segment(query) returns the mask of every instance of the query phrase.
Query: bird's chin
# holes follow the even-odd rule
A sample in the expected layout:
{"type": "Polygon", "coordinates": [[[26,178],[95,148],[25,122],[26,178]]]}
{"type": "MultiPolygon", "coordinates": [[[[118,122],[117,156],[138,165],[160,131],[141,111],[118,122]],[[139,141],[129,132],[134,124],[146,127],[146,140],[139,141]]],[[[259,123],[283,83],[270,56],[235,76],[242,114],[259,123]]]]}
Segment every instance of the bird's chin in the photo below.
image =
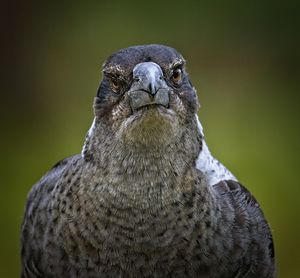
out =
{"type": "Polygon", "coordinates": [[[137,125],[142,124],[146,126],[144,127],[151,126],[155,126],[160,124],[164,124],[166,122],[172,122],[176,116],[175,112],[173,110],[162,105],[155,104],[151,104],[149,105],[143,106],[138,109],[135,111],[133,113],[128,119],[129,122],[133,125],[137,125]]]}
{"type": "Polygon", "coordinates": [[[143,145],[150,145],[163,142],[167,144],[171,141],[173,136],[177,133],[178,127],[178,120],[176,114],[172,109],[160,105],[154,104],[141,107],[135,111],[124,121],[120,130],[123,136],[122,137],[131,142],[141,143],[143,145]]]}

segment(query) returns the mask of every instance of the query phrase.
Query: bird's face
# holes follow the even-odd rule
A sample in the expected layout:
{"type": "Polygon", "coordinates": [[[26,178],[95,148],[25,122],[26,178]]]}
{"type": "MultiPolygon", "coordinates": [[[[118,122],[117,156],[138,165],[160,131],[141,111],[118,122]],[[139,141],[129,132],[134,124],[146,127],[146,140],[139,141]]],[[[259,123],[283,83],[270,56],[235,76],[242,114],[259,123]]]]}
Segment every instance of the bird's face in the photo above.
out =
{"type": "Polygon", "coordinates": [[[185,67],[185,62],[183,58],[175,49],[160,45],[146,45],[123,49],[109,57],[103,67],[103,79],[98,90],[94,105],[95,114],[97,120],[105,124],[113,133],[134,144],[138,142],[145,145],[161,141],[168,144],[170,140],[180,139],[180,135],[193,119],[198,106],[197,95],[188,77],[185,67]]]}

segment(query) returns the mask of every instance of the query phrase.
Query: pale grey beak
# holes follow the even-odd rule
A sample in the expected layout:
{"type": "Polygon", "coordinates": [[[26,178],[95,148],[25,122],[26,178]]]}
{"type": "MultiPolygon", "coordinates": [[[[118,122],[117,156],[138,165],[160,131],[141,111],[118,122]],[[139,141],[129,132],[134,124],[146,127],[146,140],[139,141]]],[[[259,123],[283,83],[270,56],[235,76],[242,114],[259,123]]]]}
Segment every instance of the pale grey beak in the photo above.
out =
{"type": "Polygon", "coordinates": [[[153,104],[162,105],[168,108],[169,104],[169,97],[170,89],[166,83],[164,79],[163,73],[159,65],[155,63],[151,62],[144,62],[136,65],[133,70],[133,83],[128,93],[130,100],[131,106],[134,111],[144,106],[153,104]]]}

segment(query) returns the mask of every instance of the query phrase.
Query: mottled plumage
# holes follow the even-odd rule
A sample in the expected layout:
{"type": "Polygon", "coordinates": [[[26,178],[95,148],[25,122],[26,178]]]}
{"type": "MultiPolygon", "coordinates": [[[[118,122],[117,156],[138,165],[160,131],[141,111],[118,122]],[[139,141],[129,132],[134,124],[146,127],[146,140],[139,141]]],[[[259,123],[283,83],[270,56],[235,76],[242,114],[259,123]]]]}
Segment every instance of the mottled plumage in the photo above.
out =
{"type": "Polygon", "coordinates": [[[161,45],[147,45],[123,49],[109,57],[103,67],[103,77],[94,104],[95,119],[89,131],[81,154],[63,160],[54,166],[33,188],[29,194],[22,229],[22,277],[226,277],[275,277],[273,242],[269,227],[256,200],[221,163],[212,157],[205,142],[201,125],[196,115],[198,108],[197,96],[185,70],[185,61],[175,49],[161,45]]]}

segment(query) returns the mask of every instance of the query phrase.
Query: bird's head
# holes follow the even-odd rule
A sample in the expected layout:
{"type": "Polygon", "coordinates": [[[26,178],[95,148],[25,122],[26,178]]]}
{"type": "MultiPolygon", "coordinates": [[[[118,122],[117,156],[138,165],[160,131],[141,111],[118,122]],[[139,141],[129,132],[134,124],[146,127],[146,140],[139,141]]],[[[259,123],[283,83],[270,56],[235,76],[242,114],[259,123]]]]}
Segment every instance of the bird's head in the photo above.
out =
{"type": "Polygon", "coordinates": [[[183,133],[192,125],[196,125],[195,118],[195,114],[198,108],[197,94],[189,79],[188,75],[185,68],[185,61],[182,56],[173,48],[161,45],[143,45],[126,48],[119,51],[110,56],[103,65],[103,78],[100,84],[94,103],[95,125],[100,124],[110,131],[114,135],[122,139],[125,144],[139,145],[144,148],[148,146],[163,145],[169,144],[180,139],[183,133]]]}

